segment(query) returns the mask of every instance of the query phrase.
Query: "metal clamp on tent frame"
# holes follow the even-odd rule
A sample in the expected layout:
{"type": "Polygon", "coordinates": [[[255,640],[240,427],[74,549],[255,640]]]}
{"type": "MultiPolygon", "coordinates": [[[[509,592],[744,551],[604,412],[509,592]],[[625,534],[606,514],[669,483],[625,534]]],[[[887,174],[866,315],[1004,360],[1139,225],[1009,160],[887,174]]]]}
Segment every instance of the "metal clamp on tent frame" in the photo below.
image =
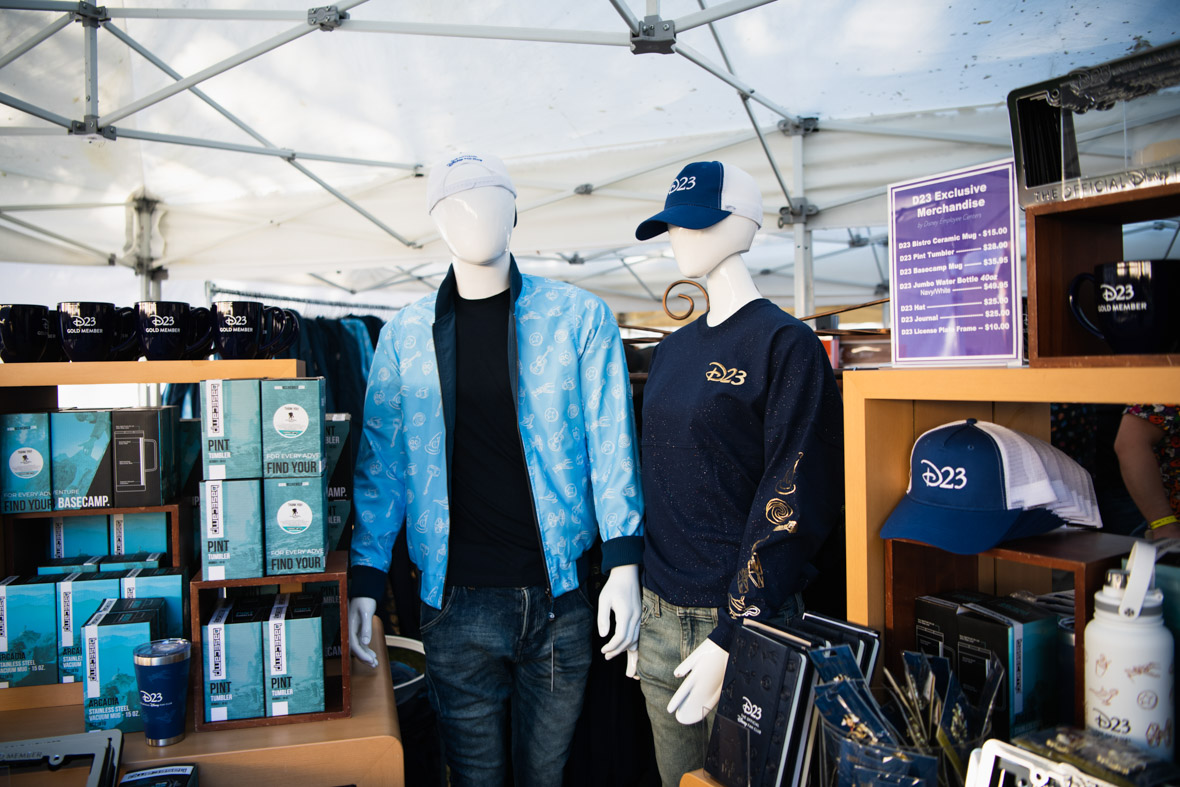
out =
{"type": "Polygon", "coordinates": [[[349,19],[349,13],[340,11],[337,6],[327,6],[309,8],[307,20],[308,25],[319,26],[321,30],[331,31],[340,27],[343,21],[349,19]]]}
{"type": "Polygon", "coordinates": [[[639,31],[631,36],[630,42],[631,50],[634,54],[656,53],[663,54],[673,54],[676,41],[676,32],[674,20],[665,20],[657,16],[646,16],[639,25],[639,31]]]}
{"type": "Polygon", "coordinates": [[[778,227],[782,228],[797,223],[806,223],[807,218],[819,214],[819,207],[803,197],[795,197],[789,206],[780,207],[779,212],[778,227]]]}

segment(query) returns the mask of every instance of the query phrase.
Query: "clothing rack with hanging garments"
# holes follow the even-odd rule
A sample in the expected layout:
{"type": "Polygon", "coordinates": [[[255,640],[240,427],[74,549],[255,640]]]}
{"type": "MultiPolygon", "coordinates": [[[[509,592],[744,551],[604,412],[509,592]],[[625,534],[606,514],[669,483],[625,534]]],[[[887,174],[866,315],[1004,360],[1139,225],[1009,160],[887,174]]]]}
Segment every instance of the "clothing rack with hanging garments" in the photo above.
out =
{"type": "Polygon", "coordinates": [[[206,289],[211,302],[216,295],[230,295],[261,300],[345,308],[355,310],[398,311],[403,307],[389,304],[359,303],[274,294],[222,288],[210,283],[206,289]]]}

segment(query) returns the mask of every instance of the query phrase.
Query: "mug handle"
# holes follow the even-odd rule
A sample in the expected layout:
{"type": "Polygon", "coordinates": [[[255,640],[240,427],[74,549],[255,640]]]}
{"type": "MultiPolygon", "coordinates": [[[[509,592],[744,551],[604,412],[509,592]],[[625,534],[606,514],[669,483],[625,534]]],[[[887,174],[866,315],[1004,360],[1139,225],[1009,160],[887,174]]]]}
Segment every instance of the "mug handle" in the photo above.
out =
{"type": "Polygon", "coordinates": [[[1081,284],[1085,280],[1096,286],[1096,280],[1094,275],[1090,273],[1083,273],[1074,277],[1069,287],[1068,300],[1069,307],[1075,318],[1084,328],[1101,340],[1105,341],[1105,336],[1082,311],[1078,294],[1081,284]]]}
{"type": "MultiPolygon", "coordinates": [[[[268,318],[272,314],[277,314],[281,316],[281,325],[274,335],[260,345],[258,357],[273,357],[287,350],[298,338],[300,325],[298,315],[292,310],[271,306],[264,309],[264,318],[268,318]]],[[[270,324],[268,320],[263,324],[270,324]]]]}
{"type": "Polygon", "coordinates": [[[200,338],[184,350],[183,358],[190,360],[203,360],[212,352],[211,345],[213,331],[215,326],[212,314],[209,308],[194,305],[190,310],[190,318],[197,321],[200,338]]]}
{"type": "MultiPolygon", "coordinates": [[[[131,350],[133,346],[139,343],[139,333],[137,323],[138,318],[136,309],[132,307],[116,307],[115,318],[120,325],[125,324],[130,328],[127,338],[119,344],[112,347],[108,358],[118,360],[126,352],[131,350]]],[[[64,315],[59,319],[65,319],[64,315]]]]}

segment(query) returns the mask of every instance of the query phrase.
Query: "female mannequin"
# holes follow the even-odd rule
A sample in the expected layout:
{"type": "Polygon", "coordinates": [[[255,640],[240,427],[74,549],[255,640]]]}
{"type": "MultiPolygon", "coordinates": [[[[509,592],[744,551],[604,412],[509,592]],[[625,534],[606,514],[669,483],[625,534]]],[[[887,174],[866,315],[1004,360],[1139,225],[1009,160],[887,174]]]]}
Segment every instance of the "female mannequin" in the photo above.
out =
{"type": "Polygon", "coordinates": [[[749,174],[715,161],[690,164],[675,179],[663,212],[641,224],[636,236],[643,240],[667,229],[678,266],[685,276],[705,277],[710,306],[708,314],[664,339],[655,351],[644,397],[643,478],[647,513],[638,672],[651,718],[659,768],[665,785],[676,785],[683,773],[703,766],[713,710],[719,697],[734,628],[744,616],[774,624],[802,611],[799,594],[814,573],[808,563],[839,518],[842,499],[842,407],[832,371],[820,341],[809,328],[761,297],[741,256],[750,246],[761,219],[761,195],[749,174]]]}

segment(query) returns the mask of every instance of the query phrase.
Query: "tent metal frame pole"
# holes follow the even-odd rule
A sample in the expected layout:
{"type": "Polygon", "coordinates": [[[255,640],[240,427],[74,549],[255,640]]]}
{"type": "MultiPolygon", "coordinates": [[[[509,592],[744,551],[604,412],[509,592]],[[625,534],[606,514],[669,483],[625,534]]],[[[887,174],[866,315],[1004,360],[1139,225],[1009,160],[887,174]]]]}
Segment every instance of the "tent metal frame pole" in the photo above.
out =
{"type": "Polygon", "coordinates": [[[92,122],[96,122],[98,115],[98,70],[97,27],[89,24],[83,24],[83,38],[84,98],[85,113],[84,118],[88,126],[92,122]]]}
{"type": "Polygon", "coordinates": [[[697,12],[688,13],[674,20],[676,33],[678,33],[711,23],[775,1],[776,0],[730,0],[697,12]]]}
{"type": "Polygon", "coordinates": [[[692,48],[677,42],[673,47],[673,51],[725,82],[742,94],[759,103],[788,120],[797,120],[797,118],[785,109],[774,102],[759,95],[755,89],[745,84],[707,60],[704,56],[692,48]]]}
{"type": "Polygon", "coordinates": [[[548,43],[630,47],[630,35],[623,33],[596,31],[562,30],[523,27],[400,22],[357,20],[350,19],[344,22],[338,30],[356,33],[381,33],[463,38],[509,40],[548,43]]]}
{"type": "Polygon", "coordinates": [[[73,19],[72,15],[67,13],[27,39],[19,44],[12,50],[0,57],[0,69],[1,69],[72,23],[73,19]]]}
{"type": "Polygon", "coordinates": [[[115,265],[115,254],[105,252],[83,243],[76,241],[10,215],[0,210],[0,219],[33,232],[94,254],[105,264],[115,265]]]}
{"type": "Polygon", "coordinates": [[[637,35],[640,31],[640,23],[638,19],[631,10],[629,6],[622,0],[608,0],[623,19],[630,31],[631,35],[637,35]]]}
{"type": "MultiPolygon", "coordinates": [[[[288,164],[320,186],[346,205],[406,246],[413,247],[412,243],[396,232],[303,166],[294,160],[298,155],[308,158],[345,163],[363,163],[359,160],[309,154],[297,154],[292,151],[282,151],[292,153],[292,156],[282,155],[288,164]]],[[[245,150],[263,155],[275,155],[279,148],[197,87],[191,87],[191,92],[232,123],[265,146],[261,149],[243,145],[228,149],[245,150]]],[[[119,28],[108,23],[104,26],[113,35],[173,79],[182,80],[181,75],[119,28]]],[[[212,147],[222,147],[221,145],[202,141],[184,141],[190,138],[177,137],[165,138],[171,135],[157,135],[156,141],[212,147]]],[[[414,165],[384,164],[380,162],[363,162],[370,165],[383,166],[417,171],[419,167],[414,165]]],[[[124,135],[134,137],[137,131],[124,135]]]]}
{"type": "MultiPolygon", "coordinates": [[[[797,315],[807,315],[814,312],[815,280],[812,241],[812,232],[807,226],[804,215],[799,214],[792,226],[795,244],[794,308],[797,315]]],[[[803,149],[804,138],[801,134],[791,137],[793,173],[795,192],[801,200],[804,199],[803,149]]],[[[809,321],[813,329],[815,321],[809,321]]]]}
{"type": "MultiPolygon", "coordinates": [[[[794,214],[794,206],[791,200],[790,193],[780,172],[774,157],[749,105],[749,96],[739,92],[743,107],[757,136],[772,172],[786,200],[788,210],[794,214]]],[[[737,75],[728,56],[727,50],[714,24],[710,22],[708,27],[721,56],[723,64],[729,73],[737,75]]],[[[702,11],[706,10],[703,0],[697,0],[702,11]]]]}
{"type": "Polygon", "coordinates": [[[940,141],[1001,147],[1010,147],[1012,139],[950,132],[925,131],[916,129],[900,129],[879,127],[858,123],[823,119],[820,124],[824,131],[839,131],[872,135],[893,136],[940,141]]]}
{"type": "MultiPolygon", "coordinates": [[[[125,106],[99,118],[99,127],[107,126],[181,92],[212,77],[220,74],[281,46],[311,33],[320,31],[319,27],[305,23],[248,48],[176,83],[139,99],[125,106]]],[[[341,12],[365,2],[365,0],[343,0],[336,5],[341,12]]]]}
{"type": "Polygon", "coordinates": [[[0,92],[0,104],[4,104],[39,118],[56,124],[68,130],[72,128],[73,123],[70,119],[29,103],[10,95],[0,92]]]}
{"type": "MultiPolygon", "coordinates": [[[[283,149],[283,157],[290,159],[298,158],[375,167],[403,169],[417,172],[421,165],[395,162],[386,162],[312,153],[287,149],[283,149]]],[[[169,66],[165,62],[118,27],[106,21],[102,26],[120,41],[174,80],[181,81],[184,77],[169,66]]],[[[197,87],[192,87],[188,90],[236,126],[267,148],[279,150],[278,146],[268,140],[214,99],[197,87]]],[[[226,148],[248,153],[264,155],[275,155],[268,151],[260,151],[250,146],[240,146],[236,148],[226,148]]],[[[159,135],[162,142],[178,141],[179,144],[188,144],[185,137],[172,137],[172,135],[159,135]]],[[[131,136],[132,131],[117,131],[118,135],[131,136]]]]}
{"type": "Polygon", "coordinates": [[[131,129],[117,129],[114,135],[143,141],[182,145],[281,158],[292,163],[297,159],[302,159],[406,170],[413,172],[418,170],[421,165],[363,160],[322,154],[304,153],[285,148],[246,145],[234,143],[131,129]]]}
{"type": "Polygon", "coordinates": [[[307,21],[307,11],[215,9],[132,8],[124,8],[106,7],[106,16],[116,18],[189,20],[254,21],[288,21],[292,22],[307,21]]]}

